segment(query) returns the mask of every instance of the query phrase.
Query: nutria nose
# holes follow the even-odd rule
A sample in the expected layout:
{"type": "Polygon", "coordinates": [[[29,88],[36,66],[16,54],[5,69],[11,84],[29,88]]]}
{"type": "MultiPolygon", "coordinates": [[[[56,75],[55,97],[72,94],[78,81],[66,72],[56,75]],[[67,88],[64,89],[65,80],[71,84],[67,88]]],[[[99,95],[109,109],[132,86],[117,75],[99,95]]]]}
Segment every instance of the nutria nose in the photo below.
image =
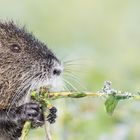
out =
{"type": "Polygon", "coordinates": [[[62,70],[58,68],[55,68],[53,71],[53,75],[55,75],[59,76],[62,72],[62,70]]]}

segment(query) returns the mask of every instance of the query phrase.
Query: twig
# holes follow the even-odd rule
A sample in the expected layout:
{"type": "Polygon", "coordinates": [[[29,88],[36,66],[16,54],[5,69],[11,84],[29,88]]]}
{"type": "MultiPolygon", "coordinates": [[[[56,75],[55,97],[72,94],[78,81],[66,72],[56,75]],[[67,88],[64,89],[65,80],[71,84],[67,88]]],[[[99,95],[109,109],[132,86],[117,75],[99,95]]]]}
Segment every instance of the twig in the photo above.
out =
{"type": "Polygon", "coordinates": [[[52,140],[50,127],[50,123],[46,120],[45,121],[45,126],[44,124],[46,136],[46,140],[52,140]]]}

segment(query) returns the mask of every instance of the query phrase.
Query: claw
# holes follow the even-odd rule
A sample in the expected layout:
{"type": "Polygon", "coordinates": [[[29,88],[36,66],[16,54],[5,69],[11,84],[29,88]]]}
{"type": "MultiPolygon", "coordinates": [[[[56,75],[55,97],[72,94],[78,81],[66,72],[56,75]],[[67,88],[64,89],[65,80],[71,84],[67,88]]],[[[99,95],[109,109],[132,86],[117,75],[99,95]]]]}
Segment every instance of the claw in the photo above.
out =
{"type": "Polygon", "coordinates": [[[56,107],[53,106],[53,107],[49,109],[50,113],[47,117],[47,121],[51,122],[50,123],[50,124],[55,123],[55,120],[57,117],[56,113],[57,111],[56,107]]]}

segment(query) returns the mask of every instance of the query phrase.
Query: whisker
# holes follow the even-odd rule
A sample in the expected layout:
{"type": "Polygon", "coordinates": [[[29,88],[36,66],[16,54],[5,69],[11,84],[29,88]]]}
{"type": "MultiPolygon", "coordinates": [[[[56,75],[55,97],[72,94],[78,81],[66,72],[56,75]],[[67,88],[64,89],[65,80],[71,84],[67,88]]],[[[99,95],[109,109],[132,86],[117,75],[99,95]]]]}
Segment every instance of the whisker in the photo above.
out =
{"type": "Polygon", "coordinates": [[[30,85],[29,84],[30,81],[27,81],[29,82],[25,82],[27,83],[25,84],[21,87],[20,88],[14,96],[12,97],[10,105],[8,111],[9,112],[12,107],[15,103],[15,102],[17,99],[18,97],[19,99],[19,95],[29,88],[30,85]],[[19,91],[21,92],[18,92],[19,91]]]}
{"type": "Polygon", "coordinates": [[[79,72],[80,70],[81,69],[69,68],[64,68],[64,71],[69,71],[67,72],[71,71],[70,72],[72,71],[75,72],[79,72]]]}
{"type": "Polygon", "coordinates": [[[64,66],[73,65],[80,66],[78,65],[83,65],[83,62],[78,63],[80,62],[76,63],[78,62],[71,62],[69,63],[63,63],[64,66]]]}
{"type": "Polygon", "coordinates": [[[86,68],[82,69],[84,68],[66,68],[68,67],[64,68],[64,74],[65,72],[72,73],[77,73],[80,74],[78,73],[86,74],[87,72],[86,68]]]}
{"type": "Polygon", "coordinates": [[[87,91],[87,88],[80,82],[78,78],[71,74],[67,74],[69,73],[65,74],[65,75],[69,77],[66,77],[70,79],[71,77],[73,81],[74,80],[80,87],[81,88],[82,86],[83,90],[87,91]]]}
{"type": "Polygon", "coordinates": [[[68,85],[69,84],[64,81],[66,88],[66,92],[68,88],[68,92],[72,92],[74,90],[70,88],[72,87],[68,85]]]}
{"type": "MultiPolygon", "coordinates": [[[[30,73],[32,72],[29,73],[28,71],[24,76],[25,77],[23,82],[22,80],[22,85],[21,86],[16,92],[16,94],[14,94],[11,100],[11,101],[8,111],[9,112],[12,107],[15,103],[17,99],[21,97],[23,92],[25,94],[24,92],[26,92],[24,91],[28,89],[29,90],[31,85],[30,84],[31,80],[34,78],[35,78],[36,75],[32,75],[31,77],[30,73]],[[19,96],[20,94],[20,97],[19,96]]],[[[23,77],[22,78],[23,80],[23,77]]]]}
{"type": "Polygon", "coordinates": [[[73,85],[72,84],[72,83],[65,79],[64,80],[65,82],[74,89],[74,90],[79,92],[79,90],[73,85]]]}
{"type": "Polygon", "coordinates": [[[68,85],[64,84],[64,90],[70,92],[70,89],[66,86],[68,85]]]}
{"type": "MultiPolygon", "coordinates": [[[[82,73],[83,74],[83,72],[82,72],[79,70],[80,71],[76,70],[69,70],[71,69],[67,70],[64,69],[64,73],[62,74],[73,74],[73,75],[82,73]]],[[[78,76],[77,75],[77,77],[78,77],[78,76]]]]}
{"type": "Polygon", "coordinates": [[[64,73],[64,76],[68,77],[67,76],[71,78],[71,77],[78,81],[79,81],[80,78],[72,73],[64,73]]]}
{"type": "Polygon", "coordinates": [[[84,67],[83,65],[82,67],[76,66],[64,66],[64,70],[77,70],[77,71],[84,67]]]}
{"type": "Polygon", "coordinates": [[[71,59],[63,61],[63,63],[67,63],[79,61],[82,61],[82,58],[79,58],[75,59],[71,59]]]}

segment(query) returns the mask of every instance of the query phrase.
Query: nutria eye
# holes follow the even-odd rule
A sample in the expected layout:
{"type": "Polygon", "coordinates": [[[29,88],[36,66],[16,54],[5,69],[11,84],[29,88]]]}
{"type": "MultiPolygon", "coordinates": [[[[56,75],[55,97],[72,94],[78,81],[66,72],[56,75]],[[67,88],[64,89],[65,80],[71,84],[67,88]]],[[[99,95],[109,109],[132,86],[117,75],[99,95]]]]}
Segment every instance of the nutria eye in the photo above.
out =
{"type": "Polygon", "coordinates": [[[10,46],[10,50],[15,53],[20,53],[21,51],[21,49],[19,45],[17,44],[13,44],[10,46]]]}

